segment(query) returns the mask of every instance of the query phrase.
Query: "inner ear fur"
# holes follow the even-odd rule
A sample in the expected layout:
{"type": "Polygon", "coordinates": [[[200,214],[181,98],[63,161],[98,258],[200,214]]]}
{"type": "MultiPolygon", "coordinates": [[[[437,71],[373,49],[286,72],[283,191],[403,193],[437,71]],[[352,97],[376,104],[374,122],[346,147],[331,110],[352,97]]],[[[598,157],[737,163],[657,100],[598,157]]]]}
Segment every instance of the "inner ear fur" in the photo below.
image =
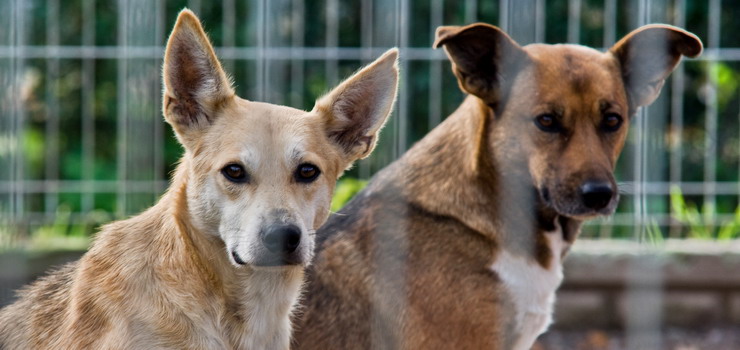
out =
{"type": "Polygon", "coordinates": [[[619,61],[625,86],[630,102],[631,109],[650,104],[657,98],[666,79],[679,63],[682,55],[693,58],[699,56],[703,49],[701,40],[695,35],[680,28],[663,24],[645,25],[633,31],[620,40],[609,50],[619,61]]]}
{"type": "Polygon", "coordinates": [[[446,26],[438,27],[436,31],[436,39],[432,47],[437,48],[443,46],[452,63],[452,69],[458,80],[461,90],[479,97],[495,110],[505,97],[511,82],[516,75],[522,63],[526,61],[527,56],[520,46],[504,32],[495,26],[483,23],[476,23],[465,26],[446,26]]]}
{"type": "Polygon", "coordinates": [[[374,148],[380,131],[389,116],[396,98],[398,83],[398,50],[394,48],[388,51],[372,63],[358,71],[316,102],[314,110],[324,118],[327,137],[336,144],[348,162],[367,157],[374,148]]]}
{"type": "Polygon", "coordinates": [[[202,130],[212,123],[220,106],[235,95],[230,81],[217,58],[211,44],[198,19],[192,11],[185,9],[179,13],[177,20],[166,47],[163,68],[164,95],[163,100],[163,113],[166,119],[173,127],[180,140],[186,147],[195,140],[202,130]]]}

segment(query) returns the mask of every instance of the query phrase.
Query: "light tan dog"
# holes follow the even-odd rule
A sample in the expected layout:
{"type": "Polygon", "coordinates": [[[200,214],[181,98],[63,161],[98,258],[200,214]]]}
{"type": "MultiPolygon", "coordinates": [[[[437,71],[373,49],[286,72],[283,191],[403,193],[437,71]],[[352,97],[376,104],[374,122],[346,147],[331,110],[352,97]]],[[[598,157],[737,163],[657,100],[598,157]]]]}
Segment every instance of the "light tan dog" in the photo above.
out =
{"type": "Polygon", "coordinates": [[[303,282],[303,271],[312,259],[315,231],[327,218],[335,181],[354,160],[367,156],[373,148],[379,131],[393,107],[397,84],[397,50],[391,50],[317,101],[311,112],[237,98],[195,14],[185,9],[179,16],[169,40],[164,61],[164,114],[186,150],[168,191],[155,206],[136,217],[106,225],[82,260],[64,267],[22,291],[20,301],[0,311],[0,349],[288,349],[291,329],[289,317],[303,282]]]}
{"type": "Polygon", "coordinates": [[[629,122],[638,108],[654,102],[665,80],[683,56],[696,57],[702,50],[700,39],[684,30],[666,25],[649,25],[633,31],[605,53],[579,45],[519,45],[498,28],[485,24],[473,24],[465,27],[439,27],[435,47],[445,47],[461,89],[470,94],[456,111],[402,157],[374,177],[366,188],[319,231],[316,261],[309,271],[305,307],[294,336],[296,349],[528,349],[550,323],[556,290],[562,279],[561,260],[578,235],[583,220],[612,213],[619,199],[613,169],[626,139],[629,122]]]}

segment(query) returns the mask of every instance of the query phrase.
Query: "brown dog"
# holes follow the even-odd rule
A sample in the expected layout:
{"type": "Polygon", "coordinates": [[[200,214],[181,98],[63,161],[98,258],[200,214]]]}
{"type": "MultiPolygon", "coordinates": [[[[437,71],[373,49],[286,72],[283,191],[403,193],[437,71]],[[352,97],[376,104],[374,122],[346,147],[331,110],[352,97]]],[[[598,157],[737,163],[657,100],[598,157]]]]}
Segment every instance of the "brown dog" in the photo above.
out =
{"type": "Polygon", "coordinates": [[[196,16],[186,9],[179,16],[167,46],[164,62],[164,114],[186,150],[167,192],[155,206],[133,218],[106,225],[82,259],[59,270],[28,287],[16,303],[0,311],[0,349],[289,349],[290,314],[303,282],[303,272],[313,256],[315,230],[327,219],[335,181],[354,160],[369,155],[394,103],[397,83],[397,50],[390,51],[321,98],[310,112],[270,104],[247,101],[236,96],[196,16]]]}
{"type": "Polygon", "coordinates": [[[555,291],[562,280],[561,260],[578,235],[583,220],[612,213],[619,199],[612,171],[626,139],[628,124],[638,108],[654,102],[664,82],[683,56],[695,57],[703,50],[699,38],[683,30],[665,25],[646,26],[632,32],[605,53],[581,46],[532,44],[522,48],[498,28],[481,23],[463,27],[442,27],[437,30],[436,48],[444,45],[462,90],[470,94],[456,112],[398,160],[378,174],[360,194],[320,230],[316,260],[311,269],[303,313],[294,338],[298,349],[528,349],[550,323],[555,291]]]}

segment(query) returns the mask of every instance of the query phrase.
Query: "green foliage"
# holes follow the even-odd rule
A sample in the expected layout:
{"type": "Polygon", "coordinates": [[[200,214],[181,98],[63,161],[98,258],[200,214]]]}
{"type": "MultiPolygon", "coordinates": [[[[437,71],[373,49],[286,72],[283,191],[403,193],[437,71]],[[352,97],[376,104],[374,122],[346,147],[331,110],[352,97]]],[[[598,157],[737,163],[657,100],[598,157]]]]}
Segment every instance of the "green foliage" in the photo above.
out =
{"type": "Polygon", "coordinates": [[[89,246],[92,234],[99,225],[111,220],[111,215],[102,210],[95,210],[87,214],[84,220],[85,224],[79,224],[72,221],[73,212],[69,206],[62,204],[56,210],[54,223],[40,226],[32,230],[29,237],[21,236],[14,234],[14,227],[6,222],[0,223],[0,252],[10,250],[40,251],[65,250],[84,250],[89,246]]]}
{"type": "Polygon", "coordinates": [[[656,220],[652,219],[650,224],[645,227],[645,238],[647,243],[653,247],[658,248],[663,246],[665,242],[663,236],[663,234],[656,220]]]}
{"type": "Polygon", "coordinates": [[[732,218],[723,222],[718,226],[712,225],[713,219],[717,214],[716,209],[713,205],[706,205],[700,210],[696,204],[692,202],[686,201],[681,191],[677,186],[672,186],[670,195],[673,217],[680,222],[688,226],[689,230],[688,236],[691,238],[724,240],[740,238],[740,206],[737,207],[732,218]]]}
{"type": "Polygon", "coordinates": [[[332,212],[335,212],[342,208],[354,195],[360,191],[367,185],[368,181],[364,180],[355,179],[355,178],[346,177],[339,180],[336,186],[334,197],[332,198],[331,209],[332,212]]]}
{"type": "Polygon", "coordinates": [[[64,205],[60,205],[57,209],[55,217],[55,221],[51,224],[42,226],[32,232],[30,240],[27,244],[26,249],[31,250],[77,250],[86,248],[89,244],[90,238],[86,233],[86,227],[82,225],[75,225],[70,221],[72,212],[68,206],[64,205]]]}

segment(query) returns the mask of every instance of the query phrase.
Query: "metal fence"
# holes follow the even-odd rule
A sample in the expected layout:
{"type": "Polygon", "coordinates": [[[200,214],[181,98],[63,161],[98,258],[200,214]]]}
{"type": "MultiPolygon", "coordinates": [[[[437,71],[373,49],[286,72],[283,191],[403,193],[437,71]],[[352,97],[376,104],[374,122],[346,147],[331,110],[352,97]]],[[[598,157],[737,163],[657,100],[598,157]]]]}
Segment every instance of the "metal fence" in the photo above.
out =
{"type": "Polygon", "coordinates": [[[125,217],[151,205],[167,186],[167,176],[180,151],[160,114],[160,70],[166,37],[180,8],[187,5],[202,17],[226,69],[233,74],[238,93],[245,98],[309,109],[318,95],[365,62],[369,62],[389,47],[396,46],[401,50],[401,86],[394,116],[372,158],[361,162],[349,175],[366,178],[394,159],[450,113],[463,100],[443,52],[430,48],[436,26],[486,21],[502,28],[521,44],[535,42],[571,42],[607,49],[621,36],[643,24],[657,22],[676,24],[700,35],[707,49],[701,58],[682,63],[665,86],[660,98],[635,119],[617,171],[623,194],[618,214],[585,228],[589,235],[612,238],[619,232],[641,235],[650,224],[677,238],[686,234],[686,228],[670,216],[669,192],[676,185],[687,199],[697,202],[707,223],[718,224],[731,219],[740,193],[740,131],[737,82],[740,78],[740,25],[734,22],[739,7],[733,1],[647,0],[547,0],[359,0],[254,0],[190,1],[1,0],[0,5],[0,167],[0,224],[9,234],[26,235],[37,227],[58,221],[62,206],[70,223],[86,225],[103,220],[89,213],[112,212],[114,217],[125,217]]]}

